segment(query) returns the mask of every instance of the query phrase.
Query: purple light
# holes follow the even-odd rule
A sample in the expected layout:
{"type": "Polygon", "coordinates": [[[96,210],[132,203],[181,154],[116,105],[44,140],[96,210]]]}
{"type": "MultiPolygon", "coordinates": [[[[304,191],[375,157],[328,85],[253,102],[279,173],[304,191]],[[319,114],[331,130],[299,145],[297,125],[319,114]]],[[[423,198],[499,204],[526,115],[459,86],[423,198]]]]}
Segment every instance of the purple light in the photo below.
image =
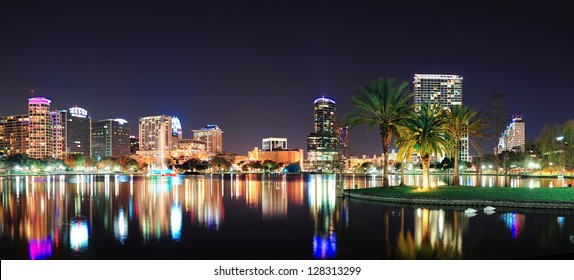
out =
{"type": "Polygon", "coordinates": [[[31,104],[49,105],[50,105],[51,102],[52,101],[44,97],[35,97],[33,98],[29,98],[28,100],[30,105],[31,104]]]}
{"type": "Polygon", "coordinates": [[[50,237],[48,235],[47,239],[43,240],[30,240],[29,245],[29,251],[30,259],[33,260],[47,259],[52,256],[52,245],[50,237]]]}

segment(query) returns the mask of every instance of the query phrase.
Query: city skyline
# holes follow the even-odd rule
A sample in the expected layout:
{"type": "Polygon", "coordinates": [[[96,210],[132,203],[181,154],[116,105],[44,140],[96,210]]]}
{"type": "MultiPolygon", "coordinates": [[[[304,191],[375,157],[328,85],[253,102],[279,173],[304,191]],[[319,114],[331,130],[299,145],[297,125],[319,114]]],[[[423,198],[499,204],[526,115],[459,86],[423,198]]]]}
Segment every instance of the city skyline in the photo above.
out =
{"type": "MultiPolygon", "coordinates": [[[[312,128],[312,100],[323,95],[336,100],[340,117],[351,110],[352,90],[378,77],[394,78],[412,83],[414,73],[455,74],[464,77],[464,104],[482,111],[492,91],[499,90],[504,92],[512,114],[522,114],[528,126],[526,140],[534,140],[544,123],[562,123],[572,116],[569,76],[574,46],[572,4],[564,2],[543,3],[524,1],[517,5],[487,1],[453,4],[448,1],[402,1],[398,3],[259,3],[250,7],[241,5],[187,4],[159,5],[119,3],[68,3],[32,4],[10,3],[0,13],[0,33],[6,43],[0,47],[0,91],[5,100],[0,106],[1,116],[24,114],[23,101],[30,97],[29,89],[36,89],[36,94],[52,99],[51,107],[61,109],[78,106],[87,110],[95,120],[120,117],[132,124],[132,136],[138,117],[163,114],[180,117],[185,138],[191,138],[191,130],[214,122],[225,131],[224,150],[242,154],[259,145],[262,138],[277,134],[288,139],[292,148],[304,148],[307,134],[312,128]],[[534,102],[541,94],[549,106],[534,102]]],[[[350,155],[379,154],[381,150],[376,131],[368,134],[365,127],[359,126],[349,132],[350,155]]]]}

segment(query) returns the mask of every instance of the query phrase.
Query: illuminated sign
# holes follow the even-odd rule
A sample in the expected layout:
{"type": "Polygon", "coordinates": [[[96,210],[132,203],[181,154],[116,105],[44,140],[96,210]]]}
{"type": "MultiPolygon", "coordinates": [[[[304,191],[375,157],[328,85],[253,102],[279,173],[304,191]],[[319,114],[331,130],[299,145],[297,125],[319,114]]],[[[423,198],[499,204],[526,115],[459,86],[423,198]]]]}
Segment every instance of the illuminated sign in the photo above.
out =
{"type": "Polygon", "coordinates": [[[74,107],[69,109],[70,115],[75,117],[86,118],[87,116],[88,115],[86,110],[82,108],[78,107],[74,107]]]}

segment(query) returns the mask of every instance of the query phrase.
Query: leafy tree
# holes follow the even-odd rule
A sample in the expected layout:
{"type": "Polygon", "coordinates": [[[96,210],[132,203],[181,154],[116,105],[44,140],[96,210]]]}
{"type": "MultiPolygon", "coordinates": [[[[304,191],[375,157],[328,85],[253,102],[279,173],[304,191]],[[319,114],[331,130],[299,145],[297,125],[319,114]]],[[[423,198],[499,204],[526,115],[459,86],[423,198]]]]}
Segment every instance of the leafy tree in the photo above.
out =
{"type": "Polygon", "coordinates": [[[453,161],[448,157],[443,157],[445,158],[441,161],[440,166],[441,169],[444,170],[452,169],[454,166],[453,161]]]}
{"type": "MultiPolygon", "coordinates": [[[[505,129],[507,125],[508,120],[510,116],[510,110],[505,100],[504,95],[501,91],[496,91],[491,94],[489,101],[486,105],[485,119],[489,124],[485,132],[488,137],[491,141],[489,144],[493,147],[497,147],[499,138],[505,129]]],[[[500,161],[498,157],[496,157],[496,172],[498,175],[498,166],[500,166],[500,161]]]]}
{"type": "Polygon", "coordinates": [[[196,158],[193,158],[188,160],[181,165],[183,169],[187,170],[200,171],[206,170],[209,166],[210,165],[206,162],[196,158]]]}
{"type": "Polygon", "coordinates": [[[210,162],[210,166],[215,170],[219,172],[224,172],[228,171],[231,165],[231,162],[225,158],[221,157],[214,157],[210,162]]]}
{"type": "Polygon", "coordinates": [[[280,167],[279,166],[275,161],[269,160],[265,160],[262,165],[263,165],[263,167],[266,171],[271,172],[276,170],[280,167]]]}
{"type": "Polygon", "coordinates": [[[547,124],[543,126],[543,127],[536,141],[542,155],[544,155],[547,161],[550,162],[556,163],[558,158],[558,147],[560,143],[556,140],[561,134],[562,130],[559,124],[547,124]]]}
{"type": "Polygon", "coordinates": [[[86,166],[86,156],[83,154],[78,154],[71,154],[67,155],[64,161],[68,167],[69,167],[72,169],[79,168],[77,167],[82,167],[86,166]]]}
{"type": "Polygon", "coordinates": [[[398,154],[398,158],[403,158],[404,154],[412,150],[418,151],[421,156],[421,160],[423,167],[423,188],[429,187],[430,178],[429,173],[430,159],[433,154],[439,156],[444,155],[445,151],[452,149],[452,140],[446,131],[446,127],[448,120],[445,116],[443,111],[438,106],[431,104],[423,103],[418,112],[412,112],[402,123],[403,128],[408,132],[403,134],[397,139],[396,144],[401,147],[398,154]]]}
{"type": "Polygon", "coordinates": [[[408,83],[403,81],[396,86],[394,78],[386,80],[381,78],[370,82],[367,86],[360,87],[354,91],[358,95],[351,100],[356,109],[345,116],[344,122],[348,124],[351,129],[360,124],[366,124],[369,132],[375,126],[379,127],[383,154],[383,187],[389,187],[388,172],[390,144],[399,127],[400,123],[408,114],[412,110],[411,101],[412,94],[407,89],[408,83]]]}

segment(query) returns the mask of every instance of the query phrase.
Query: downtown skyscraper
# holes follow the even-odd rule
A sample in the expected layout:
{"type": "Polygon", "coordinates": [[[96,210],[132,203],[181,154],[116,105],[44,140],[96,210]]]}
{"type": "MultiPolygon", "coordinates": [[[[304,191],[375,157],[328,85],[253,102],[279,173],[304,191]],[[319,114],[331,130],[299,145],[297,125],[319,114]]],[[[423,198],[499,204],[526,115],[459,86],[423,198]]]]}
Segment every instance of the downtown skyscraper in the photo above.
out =
{"type": "Polygon", "coordinates": [[[307,138],[307,164],[308,168],[320,171],[332,170],[339,167],[339,163],[343,160],[342,151],[347,149],[341,149],[346,140],[346,128],[343,134],[336,124],[336,103],[333,99],[327,98],[323,96],[314,100],[314,130],[307,138]],[[345,139],[340,138],[344,133],[345,139]]]}
{"type": "MultiPolygon", "coordinates": [[[[436,104],[445,109],[449,108],[451,106],[462,105],[462,78],[458,75],[436,74],[414,74],[414,100],[415,106],[425,103],[429,103],[436,104]]],[[[469,149],[468,134],[461,139],[459,155],[459,160],[464,161],[469,161],[469,149]]]]}

